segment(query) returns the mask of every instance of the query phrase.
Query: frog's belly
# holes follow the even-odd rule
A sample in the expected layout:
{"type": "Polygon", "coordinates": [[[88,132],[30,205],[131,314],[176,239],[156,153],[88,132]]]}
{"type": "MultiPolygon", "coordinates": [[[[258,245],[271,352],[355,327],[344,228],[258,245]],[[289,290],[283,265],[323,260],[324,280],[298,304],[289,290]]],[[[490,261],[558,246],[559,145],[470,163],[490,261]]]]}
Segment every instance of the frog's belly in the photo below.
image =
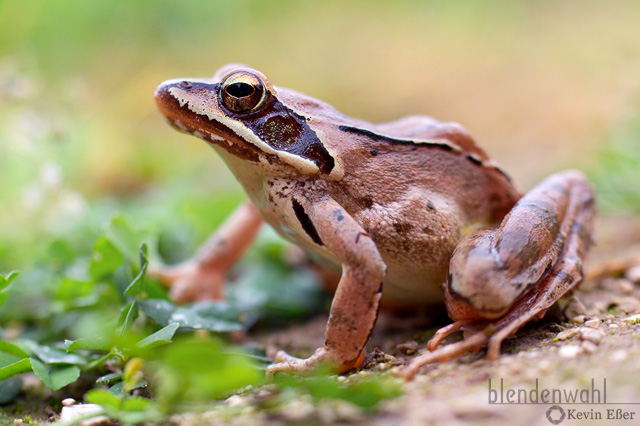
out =
{"type": "MultiPolygon", "coordinates": [[[[421,265],[425,269],[415,269],[386,260],[387,272],[383,285],[382,299],[393,303],[397,302],[402,305],[423,306],[441,302],[443,299],[441,285],[445,282],[448,269],[448,263],[442,271],[442,265],[421,265]]],[[[341,269],[341,264],[337,258],[331,255],[322,255],[313,251],[307,251],[310,257],[317,263],[339,274],[341,269]]]]}
{"type": "MultiPolygon", "coordinates": [[[[447,236],[421,235],[407,235],[404,240],[399,241],[391,231],[382,228],[382,232],[372,232],[374,240],[387,267],[387,271],[383,286],[382,298],[388,301],[411,305],[427,305],[440,302],[443,298],[441,288],[447,277],[449,260],[458,240],[459,232],[453,225],[447,236]]],[[[341,269],[341,261],[325,247],[318,247],[299,234],[291,227],[284,226],[283,222],[267,220],[277,232],[286,239],[304,249],[315,262],[329,269],[339,273],[341,269]]]]}
{"type": "Polygon", "coordinates": [[[383,285],[383,299],[412,305],[426,305],[441,302],[443,299],[441,284],[445,283],[447,271],[443,273],[436,273],[424,271],[407,270],[407,267],[388,265],[387,275],[383,285]]]}

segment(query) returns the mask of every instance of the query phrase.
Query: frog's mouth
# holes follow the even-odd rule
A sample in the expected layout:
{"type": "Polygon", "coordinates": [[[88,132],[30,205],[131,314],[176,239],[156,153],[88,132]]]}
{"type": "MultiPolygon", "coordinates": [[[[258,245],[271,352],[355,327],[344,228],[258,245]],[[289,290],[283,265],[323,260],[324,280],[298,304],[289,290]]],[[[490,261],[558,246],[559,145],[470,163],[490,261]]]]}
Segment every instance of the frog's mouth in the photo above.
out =
{"type": "MultiPolygon", "coordinates": [[[[177,95],[181,89],[181,85],[188,84],[193,86],[193,79],[188,82],[171,80],[161,84],[156,90],[155,95],[156,104],[167,121],[172,127],[180,132],[193,135],[215,146],[223,149],[235,156],[248,161],[258,162],[261,151],[256,147],[243,141],[235,132],[223,124],[222,119],[212,119],[213,114],[209,116],[193,112],[188,103],[194,101],[181,98],[177,95]]],[[[214,98],[219,84],[205,83],[199,83],[198,92],[206,98],[214,98]]],[[[220,108],[212,102],[211,108],[213,113],[220,108]]]]}

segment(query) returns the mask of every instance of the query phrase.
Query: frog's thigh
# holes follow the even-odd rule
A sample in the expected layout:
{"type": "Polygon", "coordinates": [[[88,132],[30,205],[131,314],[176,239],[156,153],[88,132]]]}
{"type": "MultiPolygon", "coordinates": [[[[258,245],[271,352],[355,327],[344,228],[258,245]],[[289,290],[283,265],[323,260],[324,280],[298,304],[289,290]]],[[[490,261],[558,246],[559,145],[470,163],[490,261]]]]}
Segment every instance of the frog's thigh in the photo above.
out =
{"type": "Polygon", "coordinates": [[[504,315],[520,297],[542,283],[544,278],[550,273],[558,274],[561,282],[553,292],[551,304],[583,278],[582,262],[591,241],[594,218],[594,195],[593,190],[582,174],[575,171],[568,171],[550,176],[525,195],[505,218],[496,231],[482,231],[471,235],[460,243],[453,254],[450,265],[450,278],[445,289],[445,298],[450,315],[455,321],[477,318],[498,318],[504,315]]]}
{"type": "Polygon", "coordinates": [[[283,361],[267,368],[267,375],[279,372],[292,372],[303,374],[324,366],[336,372],[346,371],[356,366],[362,360],[362,352],[377,318],[383,281],[386,267],[372,239],[364,230],[338,203],[331,199],[324,199],[312,203],[300,200],[304,213],[299,215],[303,220],[304,229],[316,242],[330,251],[342,262],[342,275],[334,296],[325,335],[325,344],[311,357],[305,360],[293,358],[283,353],[278,354],[275,361],[283,361]]]}

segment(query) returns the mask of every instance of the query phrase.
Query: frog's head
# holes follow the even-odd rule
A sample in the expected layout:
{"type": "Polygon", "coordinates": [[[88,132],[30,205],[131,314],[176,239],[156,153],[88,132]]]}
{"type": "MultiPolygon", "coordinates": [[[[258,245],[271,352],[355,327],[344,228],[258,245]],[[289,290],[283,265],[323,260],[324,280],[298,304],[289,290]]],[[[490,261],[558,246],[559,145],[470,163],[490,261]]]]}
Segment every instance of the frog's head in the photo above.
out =
{"type": "Polygon", "coordinates": [[[336,162],[309,124],[310,118],[298,106],[316,102],[321,103],[289,89],[276,89],[261,72],[241,65],[232,64],[221,68],[212,79],[179,79],[166,81],[157,88],[155,95],[156,103],[171,125],[178,130],[194,135],[210,143],[219,151],[223,150],[235,157],[255,164],[265,170],[273,170],[281,173],[285,170],[306,175],[331,174],[336,162]]]}

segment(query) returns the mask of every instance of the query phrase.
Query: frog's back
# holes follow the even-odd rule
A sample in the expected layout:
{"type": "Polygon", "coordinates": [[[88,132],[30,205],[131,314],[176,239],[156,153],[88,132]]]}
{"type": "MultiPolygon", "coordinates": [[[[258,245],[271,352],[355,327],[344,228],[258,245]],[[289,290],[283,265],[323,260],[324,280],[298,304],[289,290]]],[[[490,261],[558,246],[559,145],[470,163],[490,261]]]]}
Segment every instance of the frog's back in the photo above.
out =
{"type": "Polygon", "coordinates": [[[440,299],[439,285],[445,281],[450,257],[461,238],[476,229],[496,225],[513,206],[521,195],[507,177],[457,124],[439,123],[427,118],[410,117],[401,121],[366,128],[342,125],[340,131],[350,135],[341,142],[342,149],[349,149],[349,162],[344,178],[334,184],[332,196],[352,214],[373,238],[388,267],[384,295],[389,298],[409,302],[430,302],[440,299]]]}
{"type": "Polygon", "coordinates": [[[333,190],[339,194],[343,188],[347,203],[355,210],[361,207],[368,208],[372,200],[381,205],[397,202],[404,198],[407,193],[422,192],[445,199],[447,204],[455,204],[460,210],[460,215],[465,223],[495,223],[502,219],[520,197],[520,193],[511,180],[487,154],[473,140],[461,126],[455,123],[441,123],[427,116],[411,116],[400,120],[376,125],[362,122],[336,125],[338,129],[333,138],[325,138],[329,151],[341,151],[337,158],[348,158],[348,164],[338,164],[344,171],[344,177],[336,182],[333,190]]]}

